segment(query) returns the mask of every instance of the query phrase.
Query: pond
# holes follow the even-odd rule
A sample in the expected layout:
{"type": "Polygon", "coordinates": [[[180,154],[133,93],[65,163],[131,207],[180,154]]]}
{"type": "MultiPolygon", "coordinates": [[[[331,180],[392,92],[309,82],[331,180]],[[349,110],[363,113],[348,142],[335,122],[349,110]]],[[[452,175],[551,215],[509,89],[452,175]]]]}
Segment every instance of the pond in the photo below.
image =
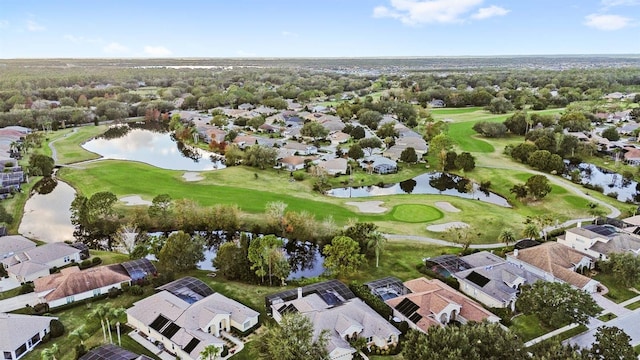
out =
{"type": "MultiPolygon", "coordinates": [[[[318,245],[309,242],[293,241],[285,241],[284,251],[291,268],[291,272],[287,280],[292,280],[304,278],[310,278],[320,276],[325,270],[323,266],[324,258],[319,249],[318,245]]],[[[217,251],[219,245],[215,245],[208,248],[205,252],[205,260],[198,263],[198,269],[214,271],[216,270],[211,261],[215,259],[217,251]]]]}
{"type": "Polygon", "coordinates": [[[47,189],[48,193],[33,193],[27,201],[24,210],[24,214],[18,229],[19,233],[27,237],[47,242],[62,242],[66,240],[74,241],[74,227],[71,223],[71,215],[70,206],[75,197],[75,191],[71,186],[64,182],[58,180],[53,189],[47,189]]]}
{"type": "Polygon", "coordinates": [[[600,168],[593,164],[586,163],[582,163],[578,165],[569,166],[567,178],[571,179],[571,172],[577,170],[580,172],[580,183],[589,185],[595,187],[601,187],[603,193],[611,196],[622,202],[640,202],[640,188],[637,182],[631,179],[627,179],[620,174],[600,168]]]}
{"type": "Polygon", "coordinates": [[[113,159],[143,162],[162,169],[191,171],[203,171],[219,169],[226,167],[218,154],[217,154],[187,145],[173,138],[170,133],[162,131],[154,131],[144,128],[129,128],[125,126],[120,126],[126,130],[111,132],[116,135],[99,137],[91,140],[82,145],[84,149],[100,155],[106,159],[113,159]]]}
{"type": "Polygon", "coordinates": [[[403,194],[434,194],[447,195],[470,199],[476,199],[485,202],[505,207],[512,207],[506,199],[492,192],[480,189],[479,184],[471,184],[469,180],[456,175],[438,172],[430,172],[432,173],[423,174],[411,179],[398,183],[381,186],[371,186],[339,188],[331,189],[326,193],[330,196],[345,198],[350,198],[403,194]]]}

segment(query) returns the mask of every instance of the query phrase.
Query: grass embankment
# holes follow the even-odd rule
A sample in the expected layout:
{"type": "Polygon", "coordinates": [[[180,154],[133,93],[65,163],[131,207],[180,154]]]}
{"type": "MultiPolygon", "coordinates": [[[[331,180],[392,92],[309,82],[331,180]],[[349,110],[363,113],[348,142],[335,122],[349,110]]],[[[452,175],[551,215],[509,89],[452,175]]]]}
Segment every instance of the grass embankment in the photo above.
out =
{"type": "Polygon", "coordinates": [[[78,162],[100,158],[100,155],[88,151],[82,148],[81,144],[101,134],[107,129],[107,125],[101,125],[99,126],[84,126],[71,129],[60,130],[58,133],[62,133],[64,135],[51,138],[50,141],[56,140],[53,144],[57,153],[57,164],[70,164],[78,162]]]}

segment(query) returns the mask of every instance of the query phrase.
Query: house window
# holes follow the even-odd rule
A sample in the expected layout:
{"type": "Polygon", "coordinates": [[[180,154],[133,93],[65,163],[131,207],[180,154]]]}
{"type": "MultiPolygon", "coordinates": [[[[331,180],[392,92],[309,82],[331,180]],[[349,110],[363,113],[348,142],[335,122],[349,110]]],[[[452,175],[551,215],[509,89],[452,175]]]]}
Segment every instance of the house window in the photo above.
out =
{"type": "Polygon", "coordinates": [[[247,329],[250,325],[250,321],[248,320],[244,322],[243,325],[243,329],[247,329]]]}
{"type": "Polygon", "coordinates": [[[6,352],[5,350],[4,355],[4,359],[10,360],[13,359],[12,354],[11,352],[6,352]]]}
{"type": "Polygon", "coordinates": [[[369,343],[373,342],[373,337],[371,336],[366,338],[366,342],[369,343]]]}
{"type": "Polygon", "coordinates": [[[64,258],[64,262],[69,262],[70,260],[69,256],[65,256],[64,258]]]}
{"type": "Polygon", "coordinates": [[[394,339],[393,341],[393,336],[390,336],[387,341],[388,345],[389,344],[393,343],[394,339]]]}
{"type": "Polygon", "coordinates": [[[74,296],[72,295],[73,296],[69,296],[66,298],[66,302],[67,304],[75,302],[74,301],[74,296]]]}
{"type": "Polygon", "coordinates": [[[31,339],[31,343],[33,344],[37,344],[40,339],[40,334],[38,333],[34,335],[31,339]]]}
{"type": "Polygon", "coordinates": [[[99,296],[101,293],[101,289],[94,289],[93,292],[93,296],[99,296]]]}

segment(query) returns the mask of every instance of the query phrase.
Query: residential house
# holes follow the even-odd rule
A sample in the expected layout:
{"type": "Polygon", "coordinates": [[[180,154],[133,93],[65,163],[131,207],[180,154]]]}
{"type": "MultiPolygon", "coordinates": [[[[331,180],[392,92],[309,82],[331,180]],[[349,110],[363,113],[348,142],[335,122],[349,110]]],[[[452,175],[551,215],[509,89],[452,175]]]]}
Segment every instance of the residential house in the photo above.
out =
{"type": "Polygon", "coordinates": [[[444,326],[454,321],[464,324],[470,321],[480,322],[485,320],[496,324],[501,319],[481,306],[481,305],[437,279],[430,280],[423,277],[405,282],[404,286],[411,292],[385,301],[393,310],[394,316],[408,323],[411,328],[425,332],[432,326],[444,326]]]}
{"type": "Polygon", "coordinates": [[[332,133],[331,133],[329,137],[332,142],[332,143],[341,144],[346,142],[352,137],[348,134],[344,133],[341,131],[337,131],[332,133]]]}
{"type": "Polygon", "coordinates": [[[249,331],[258,324],[259,313],[240,303],[215,292],[200,280],[190,277],[185,277],[158,288],[160,292],[139,301],[126,311],[127,315],[127,323],[142,333],[160,342],[164,345],[165,350],[182,359],[199,359],[200,354],[206,346],[213,345],[222,349],[225,343],[222,337],[228,337],[227,333],[233,328],[243,333],[249,331]]]}
{"type": "Polygon", "coordinates": [[[314,336],[317,337],[323,331],[329,331],[329,338],[327,346],[330,359],[352,359],[356,350],[349,344],[349,340],[358,337],[364,338],[368,347],[374,345],[381,348],[386,348],[397,345],[401,332],[393,326],[351,292],[347,286],[336,280],[331,280],[271,295],[266,298],[268,310],[276,321],[280,322],[283,315],[293,312],[299,313],[310,319],[314,327],[314,336]]]}
{"type": "Polygon", "coordinates": [[[293,155],[295,156],[288,156],[278,160],[278,166],[288,171],[294,171],[304,169],[305,165],[305,159],[304,157],[293,155]]]}
{"type": "Polygon", "coordinates": [[[515,311],[515,304],[521,285],[530,284],[543,279],[541,277],[525,269],[508,262],[496,255],[485,251],[475,253],[461,258],[469,263],[474,263],[471,257],[479,257],[490,258],[489,264],[483,263],[479,266],[454,273],[453,277],[457,279],[459,283],[459,290],[475,299],[488,307],[495,308],[508,308],[515,311]]]}
{"type": "Polygon", "coordinates": [[[239,110],[249,111],[254,109],[255,108],[254,105],[253,105],[249,103],[242,103],[244,104],[240,104],[238,107],[239,110]]]}
{"type": "Polygon", "coordinates": [[[307,144],[299,143],[294,141],[290,141],[283,145],[283,148],[291,150],[295,150],[299,155],[313,155],[318,153],[318,149],[316,146],[307,144]]]}
{"type": "Polygon", "coordinates": [[[38,278],[49,275],[49,269],[56,267],[62,267],[72,263],[81,262],[81,250],[64,243],[49,243],[43,245],[28,249],[6,258],[2,260],[2,263],[10,277],[11,277],[22,283],[32,281],[38,278]]]}
{"type": "Polygon", "coordinates": [[[319,162],[317,166],[321,169],[327,174],[332,176],[340,174],[347,174],[348,161],[343,158],[337,158],[319,162]]]}
{"type": "Polygon", "coordinates": [[[623,147],[626,151],[623,156],[626,163],[632,165],[640,165],[640,149],[633,147],[623,147]]]}
{"type": "Polygon", "coordinates": [[[360,161],[360,167],[366,170],[370,173],[384,174],[393,173],[397,172],[397,164],[394,160],[378,155],[372,155],[374,156],[369,156],[360,161]]]}
{"type": "Polygon", "coordinates": [[[384,151],[383,155],[397,161],[399,160],[403,151],[409,147],[415,148],[414,149],[419,158],[424,154],[428,152],[428,144],[421,137],[409,136],[404,136],[396,139],[395,144],[384,151]]]}
{"type": "Polygon", "coordinates": [[[227,132],[213,125],[204,124],[196,127],[198,133],[202,140],[208,143],[212,141],[216,141],[218,143],[224,142],[227,132]]]}
{"type": "Polygon", "coordinates": [[[50,324],[52,320],[57,319],[55,317],[0,313],[0,350],[3,354],[2,359],[11,360],[16,360],[21,358],[41,342],[45,335],[50,332],[50,324]]]}
{"type": "Polygon", "coordinates": [[[541,277],[546,281],[559,282],[564,282],[569,284],[576,288],[591,293],[596,293],[600,282],[578,273],[585,270],[593,269],[594,265],[594,259],[578,251],[557,242],[546,242],[537,246],[520,250],[515,250],[511,253],[507,253],[507,261],[523,268],[541,277]]]}
{"type": "Polygon", "coordinates": [[[278,133],[280,132],[280,128],[279,126],[275,126],[271,124],[267,124],[266,122],[259,126],[258,130],[262,132],[271,134],[274,133],[278,133]]]}
{"type": "Polygon", "coordinates": [[[622,126],[615,129],[622,135],[630,136],[633,135],[635,131],[639,128],[640,128],[640,124],[639,124],[635,122],[627,122],[622,126]]]}
{"type": "Polygon", "coordinates": [[[443,100],[439,99],[433,99],[430,103],[429,101],[429,106],[433,108],[442,108],[446,106],[445,102],[443,100]]]}
{"type": "Polygon", "coordinates": [[[122,266],[118,264],[102,266],[81,270],[75,266],[62,269],[59,273],[39,278],[34,281],[34,290],[38,297],[40,302],[49,304],[51,308],[105,294],[112,288],[116,288],[120,289],[123,283],[131,284],[131,278],[122,266]]]}
{"type": "Polygon", "coordinates": [[[598,260],[607,260],[610,253],[619,253],[630,252],[637,256],[640,252],[640,239],[637,235],[615,230],[617,229],[610,225],[589,225],[582,227],[579,222],[578,227],[567,229],[565,233],[557,238],[557,242],[580,252],[598,260]]]}
{"type": "Polygon", "coordinates": [[[248,135],[238,135],[233,141],[234,144],[238,145],[239,148],[244,149],[256,144],[258,144],[258,138],[254,136],[248,135]]]}
{"type": "Polygon", "coordinates": [[[15,254],[21,253],[25,251],[36,247],[36,243],[28,239],[21,235],[9,235],[0,237],[0,261],[15,256],[15,254]]]}

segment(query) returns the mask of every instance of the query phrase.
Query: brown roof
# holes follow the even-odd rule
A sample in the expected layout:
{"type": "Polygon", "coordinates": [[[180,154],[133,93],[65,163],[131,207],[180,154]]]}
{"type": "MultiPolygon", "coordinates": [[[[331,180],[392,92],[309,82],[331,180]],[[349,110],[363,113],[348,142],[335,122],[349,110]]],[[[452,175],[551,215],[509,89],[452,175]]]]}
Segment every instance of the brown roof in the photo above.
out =
{"type": "Polygon", "coordinates": [[[583,258],[588,256],[560,243],[554,242],[546,242],[541,245],[525,249],[519,250],[518,255],[516,258],[533,266],[551,274],[555,277],[579,288],[583,287],[592,279],[577,273],[573,270],[575,265],[579,263],[583,258]]]}
{"type": "Polygon", "coordinates": [[[58,273],[34,280],[35,293],[38,293],[50,290],[53,290],[45,296],[46,301],[51,301],[109,286],[132,280],[131,279],[120,264],[92,268],[82,271],[77,267],[71,267],[63,269],[58,273]]]}
{"type": "Polygon", "coordinates": [[[433,317],[440,312],[448,305],[453,304],[461,306],[460,315],[467,320],[480,322],[488,318],[496,316],[482,307],[481,305],[437,279],[430,280],[423,277],[405,282],[404,285],[413,293],[388,300],[387,304],[392,307],[397,306],[403,299],[408,298],[421,308],[416,311],[423,317],[416,324],[419,328],[426,332],[429,327],[441,324],[433,317]]]}
{"type": "Polygon", "coordinates": [[[295,166],[304,164],[304,162],[305,158],[300,156],[289,156],[280,160],[281,163],[290,165],[295,166]]]}

